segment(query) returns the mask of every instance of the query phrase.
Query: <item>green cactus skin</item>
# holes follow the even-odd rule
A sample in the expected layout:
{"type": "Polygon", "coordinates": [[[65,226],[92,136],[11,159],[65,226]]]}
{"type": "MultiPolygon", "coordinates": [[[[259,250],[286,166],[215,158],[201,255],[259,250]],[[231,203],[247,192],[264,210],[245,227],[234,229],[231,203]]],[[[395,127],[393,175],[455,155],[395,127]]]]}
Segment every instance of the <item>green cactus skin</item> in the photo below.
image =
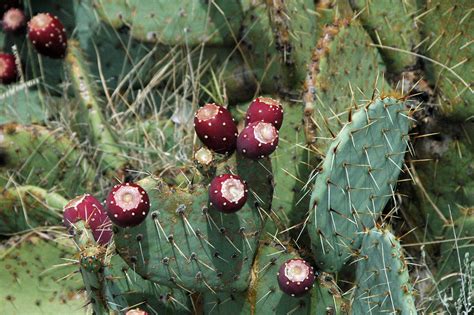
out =
{"type": "Polygon", "coordinates": [[[257,256],[252,269],[252,277],[249,289],[245,293],[236,292],[212,294],[214,293],[205,293],[203,300],[205,314],[223,314],[227,313],[238,314],[264,314],[268,313],[275,314],[347,314],[344,309],[345,305],[336,287],[328,282],[322,281],[321,277],[317,278],[314,286],[307,295],[299,298],[292,297],[284,293],[279,289],[277,281],[277,273],[281,265],[289,259],[300,257],[292,248],[286,248],[279,244],[272,241],[266,240],[261,242],[257,256]]]}
{"type": "Polygon", "coordinates": [[[127,266],[123,260],[117,255],[112,255],[111,249],[96,244],[89,231],[84,225],[82,221],[75,223],[74,241],[80,249],[79,260],[79,268],[92,308],[96,314],[108,314],[109,311],[121,312],[139,306],[146,311],[163,314],[187,314],[191,313],[190,299],[184,291],[177,289],[171,289],[144,279],[127,266]]]}
{"type": "Polygon", "coordinates": [[[368,31],[374,43],[379,45],[393,47],[400,50],[404,50],[405,52],[396,51],[387,49],[379,48],[388,70],[394,73],[401,73],[403,70],[416,64],[416,56],[409,53],[420,43],[420,37],[414,17],[418,10],[416,0],[399,1],[397,0],[381,0],[377,1],[369,0],[351,0],[350,2],[356,13],[361,12],[359,16],[365,29],[368,31]]]}
{"type": "Polygon", "coordinates": [[[419,162],[413,163],[412,167],[416,182],[416,193],[410,203],[410,210],[417,214],[427,222],[428,236],[434,239],[452,230],[452,221],[464,216],[467,210],[474,206],[474,182],[473,178],[474,170],[474,147],[472,143],[474,139],[470,137],[469,131],[472,127],[470,123],[451,125],[439,120],[434,120],[424,132],[433,136],[421,138],[415,142],[414,147],[417,154],[416,158],[419,162]]]}
{"type": "Polygon", "coordinates": [[[367,227],[371,228],[387,202],[395,192],[398,177],[405,153],[408,137],[409,120],[402,101],[388,97],[372,101],[352,115],[352,119],[336,137],[327,153],[314,184],[310,206],[309,231],[314,255],[320,268],[327,271],[338,271],[360,244],[359,232],[367,227]]]}
{"type": "Polygon", "coordinates": [[[474,77],[472,70],[474,63],[472,56],[474,55],[474,48],[472,44],[472,30],[474,26],[474,21],[470,16],[472,8],[472,2],[468,0],[428,0],[426,4],[425,13],[421,19],[423,35],[427,37],[424,47],[424,54],[445,66],[443,67],[427,60],[427,76],[431,84],[435,86],[440,95],[439,101],[442,111],[448,117],[459,121],[463,121],[474,115],[474,94],[472,90],[472,84],[474,77]],[[451,68],[457,76],[446,69],[451,68]]]}
{"type": "Polygon", "coordinates": [[[249,6],[245,13],[240,32],[241,46],[244,52],[245,60],[255,72],[259,90],[268,93],[290,88],[299,87],[306,77],[307,64],[310,59],[316,36],[315,26],[316,22],[314,1],[306,0],[284,2],[280,1],[258,1],[249,6]]]}
{"type": "Polygon", "coordinates": [[[11,234],[26,231],[41,226],[50,225],[58,225],[61,221],[61,211],[68,201],[56,193],[47,191],[41,188],[33,186],[18,186],[2,190],[0,194],[0,234],[11,234]]]}
{"type": "Polygon", "coordinates": [[[413,292],[408,272],[408,269],[400,243],[396,237],[386,230],[377,227],[363,232],[363,239],[361,248],[357,263],[356,278],[356,287],[353,297],[352,310],[354,314],[383,314],[387,313],[416,315],[417,311],[414,302],[413,292]]]}
{"type": "Polygon", "coordinates": [[[169,187],[160,180],[148,178],[138,182],[149,194],[151,206],[150,213],[144,222],[137,227],[122,229],[115,227],[115,242],[118,252],[131,268],[143,277],[152,281],[172,287],[192,288],[198,291],[246,290],[248,283],[249,272],[256,250],[259,235],[271,207],[272,187],[271,163],[267,160],[252,161],[238,156],[225,161],[218,169],[217,174],[230,171],[238,175],[247,182],[249,189],[248,201],[241,210],[233,214],[223,214],[209,207],[207,186],[197,185],[186,190],[169,187]]]}
{"type": "Polygon", "coordinates": [[[10,240],[19,242],[16,246],[8,245],[6,249],[0,248],[0,298],[0,313],[13,315],[32,314],[61,314],[82,315],[86,313],[83,308],[86,302],[84,295],[79,292],[84,285],[74,277],[65,277],[74,273],[74,267],[62,259],[66,256],[71,255],[73,247],[69,243],[65,244],[62,239],[46,240],[41,238],[36,235],[32,234],[10,240]]]}
{"type": "Polygon", "coordinates": [[[346,121],[349,116],[350,108],[361,99],[366,100],[370,99],[376,88],[380,93],[389,91],[388,86],[383,78],[384,66],[380,55],[375,47],[372,47],[370,38],[360,24],[342,19],[326,26],[313,52],[305,85],[303,99],[305,106],[305,132],[308,143],[317,145],[312,147],[322,156],[346,121]]]}
{"type": "Polygon", "coordinates": [[[315,8],[314,1],[310,0],[289,1],[275,0],[267,0],[266,3],[268,14],[270,18],[270,26],[273,32],[274,40],[274,44],[280,55],[279,62],[282,64],[289,87],[300,86],[303,82],[306,76],[307,70],[307,64],[311,57],[312,49],[316,40],[314,29],[315,28],[316,20],[314,12],[315,8]]]}
{"type": "MultiPolygon", "coordinates": [[[[273,213],[276,217],[273,218],[275,223],[274,227],[279,227],[279,233],[296,225],[300,225],[296,228],[291,230],[291,234],[297,238],[300,231],[302,230],[304,221],[307,216],[307,207],[310,197],[309,188],[304,187],[305,183],[309,177],[314,156],[314,152],[306,147],[303,125],[303,113],[304,109],[301,103],[283,102],[284,116],[283,124],[279,132],[279,146],[275,152],[271,157],[275,184],[274,191],[274,196],[272,204],[273,213]]],[[[268,231],[273,234],[275,231],[268,231]]]]}
{"type": "Polygon", "coordinates": [[[52,104],[58,100],[52,97],[45,98],[40,91],[25,87],[21,82],[12,86],[7,87],[0,87],[0,96],[1,100],[0,105],[0,124],[15,123],[23,124],[40,123],[44,122],[53,112],[57,112],[50,106],[44,106],[45,102],[52,104]]]}
{"type": "Polygon", "coordinates": [[[194,46],[204,43],[223,46],[235,44],[235,36],[238,32],[243,13],[241,4],[237,1],[229,1],[221,0],[209,2],[188,0],[177,2],[171,2],[166,0],[150,1],[134,0],[130,1],[120,0],[100,0],[95,2],[97,11],[103,20],[117,29],[128,26],[132,35],[135,39],[145,42],[158,43],[168,45],[186,45],[194,46]]]}
{"type": "Polygon", "coordinates": [[[6,186],[11,180],[10,175],[14,180],[26,185],[37,185],[45,189],[56,187],[56,192],[71,198],[92,188],[96,172],[79,149],[79,145],[64,133],[61,129],[51,130],[38,125],[25,126],[14,124],[0,125],[0,153],[1,157],[0,168],[0,184],[6,186]]]}
{"type": "Polygon", "coordinates": [[[68,43],[68,50],[66,58],[68,69],[77,98],[80,100],[81,112],[85,115],[87,123],[91,130],[91,135],[99,152],[102,156],[103,169],[114,176],[121,175],[126,163],[125,157],[122,154],[121,150],[118,146],[109,126],[102,113],[102,110],[98,102],[97,92],[94,85],[89,76],[89,71],[83,56],[78,42],[70,40],[68,43]]]}

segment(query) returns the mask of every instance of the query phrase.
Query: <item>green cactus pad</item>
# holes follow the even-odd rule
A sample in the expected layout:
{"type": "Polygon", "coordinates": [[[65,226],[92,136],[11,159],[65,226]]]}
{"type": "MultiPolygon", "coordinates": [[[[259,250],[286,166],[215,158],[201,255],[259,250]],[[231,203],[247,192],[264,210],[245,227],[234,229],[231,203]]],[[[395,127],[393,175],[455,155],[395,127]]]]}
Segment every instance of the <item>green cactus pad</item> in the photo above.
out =
{"type": "Polygon", "coordinates": [[[404,107],[405,103],[393,98],[384,98],[373,100],[353,114],[352,121],[345,125],[333,142],[327,153],[314,184],[310,205],[309,230],[314,256],[320,268],[332,272],[339,270],[360,244],[358,233],[366,227],[372,226],[387,202],[394,194],[405,153],[408,137],[409,119],[404,107]]]}
{"type": "Polygon", "coordinates": [[[34,314],[73,314],[82,315],[86,313],[84,307],[86,303],[85,296],[79,292],[84,284],[75,277],[66,277],[74,272],[74,266],[60,266],[68,263],[62,258],[71,254],[71,248],[65,246],[56,240],[45,240],[35,235],[30,235],[21,240],[15,239],[20,242],[15,246],[8,244],[5,250],[0,248],[0,303],[0,313],[13,315],[34,314]]]}
{"type": "Polygon", "coordinates": [[[47,191],[41,188],[33,186],[18,186],[0,191],[0,234],[11,234],[28,230],[41,226],[52,225],[58,225],[61,221],[61,211],[68,202],[61,195],[47,191]]]}
{"type": "MultiPolygon", "coordinates": [[[[44,107],[44,97],[40,91],[26,88],[24,84],[19,83],[8,88],[0,87],[0,124],[12,123],[16,122],[22,124],[41,123],[45,121],[52,112],[50,112],[50,108],[44,107]]],[[[48,99],[48,103],[52,103],[52,99],[48,99]]],[[[35,83],[34,81],[30,81],[29,84],[35,83]]]]}
{"type": "Polygon", "coordinates": [[[11,180],[10,176],[25,185],[37,185],[43,188],[57,187],[56,192],[71,198],[88,190],[92,187],[96,174],[79,149],[79,145],[61,130],[50,130],[44,127],[35,125],[27,126],[12,124],[0,125],[0,184],[5,185],[11,180]]]}
{"type": "Polygon", "coordinates": [[[417,7],[416,0],[398,1],[400,0],[383,0],[379,1],[365,0],[352,0],[351,4],[356,13],[360,12],[359,16],[365,29],[369,32],[374,44],[391,47],[404,51],[404,52],[387,49],[379,48],[388,69],[395,73],[401,73],[405,68],[416,65],[416,56],[410,53],[413,49],[420,41],[420,35],[414,18],[417,13],[417,7]]]}
{"type": "Polygon", "coordinates": [[[474,66],[474,45],[472,45],[472,30],[474,26],[474,20],[470,15],[472,11],[472,0],[433,0],[426,2],[426,9],[421,21],[423,26],[422,31],[424,36],[428,37],[424,46],[424,54],[439,64],[426,60],[427,70],[427,76],[431,84],[435,86],[441,96],[439,101],[444,114],[461,122],[474,115],[474,93],[472,89],[472,83],[474,79],[474,74],[472,70],[474,66]]]}
{"type": "Polygon", "coordinates": [[[427,221],[427,228],[433,237],[440,236],[452,229],[452,221],[464,216],[466,212],[474,206],[474,147],[472,143],[474,139],[467,136],[472,123],[460,124],[452,126],[442,121],[436,121],[424,132],[432,136],[421,138],[415,142],[415,149],[417,153],[416,159],[420,161],[413,164],[416,186],[416,197],[408,204],[427,221]]]}
{"type": "Polygon", "coordinates": [[[74,237],[75,243],[80,249],[78,265],[92,308],[97,315],[110,312],[123,312],[137,307],[153,313],[168,314],[187,314],[191,312],[190,300],[187,293],[179,289],[172,289],[144,279],[133,271],[119,256],[111,253],[112,248],[99,245],[94,241],[90,232],[80,220],[74,225],[75,229],[74,237]]]}
{"type": "MultiPolygon", "coordinates": [[[[148,216],[142,224],[136,227],[124,229],[114,227],[117,250],[132,269],[146,279],[172,287],[190,288],[200,291],[244,290],[248,287],[249,273],[258,241],[258,236],[271,205],[272,190],[271,179],[271,165],[268,160],[251,161],[238,156],[235,162],[234,158],[225,161],[225,169],[229,168],[247,182],[249,189],[248,202],[241,210],[233,214],[223,214],[208,206],[208,186],[198,185],[188,189],[170,188],[161,181],[148,178],[138,183],[148,192],[151,208],[148,216]]],[[[217,173],[223,173],[222,168],[217,173]]]]}
{"type": "Polygon", "coordinates": [[[417,311],[414,301],[413,292],[409,277],[407,263],[405,260],[402,248],[397,238],[388,231],[377,228],[363,232],[363,240],[357,264],[356,277],[356,287],[353,297],[352,310],[354,314],[383,314],[387,313],[416,315],[417,311]]]}
{"type": "Polygon", "coordinates": [[[308,179],[311,171],[311,164],[314,153],[309,150],[306,146],[304,132],[302,123],[304,109],[302,104],[287,102],[283,102],[284,113],[285,117],[281,128],[279,131],[279,144],[277,149],[271,157],[275,184],[274,196],[272,204],[273,211],[277,217],[275,220],[276,226],[280,227],[280,232],[299,224],[298,228],[294,229],[292,235],[297,236],[302,227],[303,222],[307,216],[307,207],[310,197],[310,188],[303,188],[308,179]]]}
{"type": "Polygon", "coordinates": [[[344,310],[344,304],[335,284],[330,284],[321,277],[317,278],[314,286],[307,295],[297,298],[289,296],[280,290],[278,286],[277,275],[280,266],[288,260],[292,258],[299,258],[299,256],[294,250],[285,248],[278,244],[272,241],[263,241],[260,246],[252,271],[252,278],[249,289],[246,293],[241,293],[237,292],[216,294],[208,293],[204,296],[204,310],[205,314],[223,314],[231,312],[233,314],[264,314],[268,313],[281,315],[286,314],[324,314],[331,312],[330,314],[347,314],[344,310]]]}
{"type": "Polygon", "coordinates": [[[73,85],[76,95],[80,102],[80,112],[81,116],[85,117],[84,122],[90,129],[91,137],[102,157],[103,169],[113,176],[121,175],[126,163],[126,160],[117,144],[114,136],[111,131],[109,124],[105,119],[100,106],[95,84],[89,76],[89,70],[78,42],[70,40],[68,43],[68,50],[66,58],[67,66],[73,85]]]}
{"type": "Polygon", "coordinates": [[[282,1],[268,1],[256,2],[246,11],[240,32],[241,46],[244,51],[245,59],[254,71],[258,84],[259,89],[265,93],[275,92],[284,89],[300,87],[306,76],[307,64],[310,60],[312,49],[317,38],[315,10],[314,1],[303,0],[286,2],[282,1]]]}
{"type": "Polygon", "coordinates": [[[353,21],[350,23],[346,20],[337,20],[333,23],[326,26],[313,52],[303,98],[305,105],[305,130],[307,141],[312,144],[316,143],[321,156],[328,147],[330,143],[348,119],[350,110],[354,103],[360,103],[360,100],[369,100],[377,88],[381,92],[388,92],[389,88],[382,76],[385,69],[382,59],[376,48],[371,46],[370,38],[361,25],[353,21]]]}
{"type": "Polygon", "coordinates": [[[102,19],[117,29],[128,28],[134,38],[143,42],[158,43],[168,45],[188,45],[193,46],[203,43],[214,45],[221,45],[234,44],[236,39],[232,36],[237,35],[243,14],[241,4],[237,1],[229,1],[221,0],[209,2],[192,0],[188,0],[176,2],[165,0],[152,1],[128,0],[98,0],[96,8],[102,19]]]}

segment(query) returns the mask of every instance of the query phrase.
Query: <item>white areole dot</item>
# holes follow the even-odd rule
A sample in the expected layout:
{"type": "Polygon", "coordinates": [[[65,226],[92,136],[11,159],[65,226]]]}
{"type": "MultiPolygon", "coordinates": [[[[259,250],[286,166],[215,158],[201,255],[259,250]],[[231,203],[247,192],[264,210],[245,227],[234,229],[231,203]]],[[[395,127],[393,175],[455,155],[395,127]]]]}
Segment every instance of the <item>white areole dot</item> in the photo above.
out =
{"type": "Polygon", "coordinates": [[[276,139],[277,135],[276,129],[273,125],[269,123],[260,122],[255,126],[254,131],[254,137],[261,143],[271,143],[276,139]]]}

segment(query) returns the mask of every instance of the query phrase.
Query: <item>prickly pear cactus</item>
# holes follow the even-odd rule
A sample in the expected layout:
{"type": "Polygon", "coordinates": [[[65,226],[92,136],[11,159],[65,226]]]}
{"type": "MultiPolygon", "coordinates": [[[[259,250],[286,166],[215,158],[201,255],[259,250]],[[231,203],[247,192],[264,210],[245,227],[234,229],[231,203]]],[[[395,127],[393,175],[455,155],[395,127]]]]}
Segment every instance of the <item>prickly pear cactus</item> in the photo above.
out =
{"type": "Polygon", "coordinates": [[[388,97],[381,99],[376,99],[358,109],[336,137],[328,151],[322,164],[318,170],[311,199],[311,207],[309,229],[312,245],[321,268],[337,272],[360,245],[360,233],[363,229],[372,227],[390,198],[394,196],[398,175],[402,168],[402,163],[408,139],[409,117],[402,101],[388,97]]]}
{"type": "Polygon", "coordinates": [[[9,0],[0,3],[0,314],[278,314],[473,313],[473,155],[474,149],[472,79],[472,6],[470,1],[410,0],[267,0],[205,1],[125,0],[39,1],[9,0]]]}

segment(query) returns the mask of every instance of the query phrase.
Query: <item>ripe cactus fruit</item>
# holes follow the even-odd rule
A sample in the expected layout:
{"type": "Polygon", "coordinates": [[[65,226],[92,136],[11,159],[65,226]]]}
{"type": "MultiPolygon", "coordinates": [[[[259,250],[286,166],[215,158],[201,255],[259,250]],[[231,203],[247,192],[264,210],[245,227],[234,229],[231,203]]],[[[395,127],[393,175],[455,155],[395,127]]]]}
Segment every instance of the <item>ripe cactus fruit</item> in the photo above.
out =
{"type": "Polygon", "coordinates": [[[21,9],[15,8],[11,8],[3,15],[2,22],[2,26],[4,31],[6,32],[15,33],[20,31],[25,27],[26,23],[26,18],[24,13],[21,9]]]}
{"type": "Polygon", "coordinates": [[[94,197],[89,194],[84,194],[73,199],[64,207],[63,214],[63,224],[72,232],[71,228],[73,224],[81,220],[87,223],[91,230],[95,241],[99,244],[106,245],[110,240],[112,238],[111,223],[104,210],[100,202],[94,197]]]}
{"type": "Polygon", "coordinates": [[[307,293],[312,287],[315,281],[314,269],[309,263],[302,259],[298,258],[299,259],[291,259],[282,264],[277,275],[278,283],[281,290],[285,293],[294,297],[299,297],[307,293]]]}
{"type": "Polygon", "coordinates": [[[66,53],[67,45],[67,37],[65,28],[58,18],[49,13],[40,13],[31,19],[28,24],[28,37],[35,48],[40,54],[56,59],[64,58],[66,53]]]}
{"type": "Polygon", "coordinates": [[[150,208],[150,201],[147,193],[140,185],[133,183],[124,183],[119,185],[115,185],[111,192],[109,194],[107,200],[107,212],[112,222],[122,227],[126,227],[135,226],[141,223],[146,217],[150,208]]]}
{"type": "Polygon", "coordinates": [[[264,158],[274,152],[278,145],[279,133],[277,129],[270,123],[262,122],[254,122],[245,127],[243,131],[240,134],[237,140],[237,149],[240,154],[251,159],[255,159],[264,158]]]}
{"type": "Polygon", "coordinates": [[[263,97],[259,97],[254,100],[250,105],[247,111],[246,120],[246,125],[255,122],[263,122],[270,123],[275,126],[275,128],[279,130],[282,124],[283,120],[283,109],[281,105],[278,101],[271,98],[263,97]]]}
{"type": "Polygon", "coordinates": [[[248,191],[247,184],[238,176],[230,174],[223,174],[214,178],[211,183],[209,189],[209,199],[212,206],[219,211],[226,213],[232,213],[241,209],[247,200],[248,191]]]}
{"type": "Polygon", "coordinates": [[[225,108],[214,103],[210,103],[203,106],[196,112],[194,120],[194,125],[196,133],[201,141],[210,149],[218,153],[225,154],[230,154],[235,150],[237,137],[237,128],[232,117],[230,112],[225,108]]]}
{"type": "Polygon", "coordinates": [[[18,75],[17,72],[14,55],[5,53],[0,53],[0,82],[3,84],[9,84],[15,81],[16,81],[18,75]]]}

